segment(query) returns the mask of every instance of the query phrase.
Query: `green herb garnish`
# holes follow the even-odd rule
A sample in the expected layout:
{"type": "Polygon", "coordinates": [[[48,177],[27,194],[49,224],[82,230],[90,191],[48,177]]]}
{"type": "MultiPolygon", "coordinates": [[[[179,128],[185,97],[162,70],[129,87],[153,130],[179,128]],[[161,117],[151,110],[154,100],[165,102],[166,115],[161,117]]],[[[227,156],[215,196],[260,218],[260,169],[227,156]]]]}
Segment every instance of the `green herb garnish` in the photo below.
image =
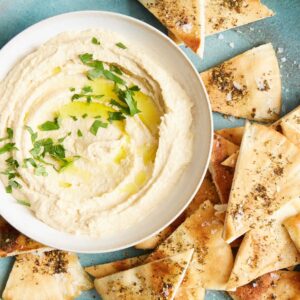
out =
{"type": "Polygon", "coordinates": [[[13,150],[18,150],[18,149],[15,145],[15,143],[8,143],[6,144],[0,148],[0,154],[5,154],[3,153],[9,152],[13,150]]]}
{"type": "Polygon", "coordinates": [[[83,120],[84,119],[89,115],[86,113],[82,115],[83,120]]]}
{"type": "Polygon", "coordinates": [[[42,176],[44,177],[48,176],[48,174],[46,170],[45,166],[41,165],[39,165],[35,168],[34,175],[38,176],[42,176]]]}
{"type": "Polygon", "coordinates": [[[71,135],[71,132],[69,132],[63,137],[58,139],[59,144],[60,143],[64,142],[64,141],[67,137],[71,135]]]}
{"type": "Polygon", "coordinates": [[[118,107],[120,111],[125,114],[128,115],[130,114],[129,108],[122,105],[120,103],[113,99],[111,99],[110,104],[117,107],[117,109],[118,107]]]}
{"type": "Polygon", "coordinates": [[[82,94],[90,93],[94,91],[93,90],[91,86],[85,86],[82,88],[82,92],[81,90],[82,94]]]}
{"type": "Polygon", "coordinates": [[[77,130],[77,135],[78,137],[82,137],[83,135],[80,129],[77,130]]]}
{"type": "Polygon", "coordinates": [[[13,129],[11,128],[7,128],[6,130],[7,134],[8,135],[2,138],[0,138],[0,142],[8,139],[12,139],[13,137],[13,129]]]}
{"type": "Polygon", "coordinates": [[[93,60],[93,55],[89,53],[84,53],[86,54],[79,55],[79,57],[82,63],[87,64],[93,60]]]}
{"type": "Polygon", "coordinates": [[[74,93],[75,89],[74,87],[70,87],[69,89],[72,93],[73,91],[74,93]]]}
{"type": "Polygon", "coordinates": [[[115,82],[116,83],[121,84],[125,84],[125,81],[121,78],[118,76],[107,70],[103,70],[103,74],[105,77],[106,78],[115,82]]]}
{"type": "Polygon", "coordinates": [[[122,75],[123,73],[120,69],[119,67],[118,69],[118,67],[114,65],[110,65],[110,71],[111,71],[117,74],[122,75]]]}
{"type": "Polygon", "coordinates": [[[99,128],[101,127],[103,128],[107,128],[108,124],[109,123],[105,123],[100,120],[95,120],[92,125],[90,129],[90,132],[94,135],[96,136],[99,128]]]}
{"type": "Polygon", "coordinates": [[[115,45],[118,47],[123,49],[127,49],[127,48],[123,43],[119,42],[115,45]]]}
{"type": "Polygon", "coordinates": [[[32,165],[32,167],[36,168],[37,166],[37,164],[33,158],[25,158],[23,161],[23,167],[26,168],[27,168],[29,162],[30,165],[32,165]]]}
{"type": "Polygon", "coordinates": [[[99,40],[95,37],[93,37],[91,41],[92,43],[96,45],[100,45],[101,44],[99,40]]]}
{"type": "Polygon", "coordinates": [[[113,121],[121,120],[125,119],[125,116],[121,113],[123,112],[108,112],[109,117],[108,120],[111,124],[112,122],[113,121]]]}
{"type": "Polygon", "coordinates": [[[25,126],[25,129],[30,133],[31,137],[32,144],[33,143],[34,143],[37,138],[38,134],[32,130],[32,128],[28,126],[25,126]]]}
{"type": "Polygon", "coordinates": [[[73,121],[77,121],[79,119],[75,116],[70,115],[70,118],[74,119],[73,120],[73,121]]]}
{"type": "Polygon", "coordinates": [[[55,118],[54,121],[47,121],[44,123],[38,126],[39,130],[44,131],[49,131],[58,130],[60,127],[58,119],[59,118],[55,118]]]}
{"type": "Polygon", "coordinates": [[[24,200],[17,200],[19,199],[16,200],[18,204],[30,207],[31,206],[29,202],[30,201],[24,200]]]}

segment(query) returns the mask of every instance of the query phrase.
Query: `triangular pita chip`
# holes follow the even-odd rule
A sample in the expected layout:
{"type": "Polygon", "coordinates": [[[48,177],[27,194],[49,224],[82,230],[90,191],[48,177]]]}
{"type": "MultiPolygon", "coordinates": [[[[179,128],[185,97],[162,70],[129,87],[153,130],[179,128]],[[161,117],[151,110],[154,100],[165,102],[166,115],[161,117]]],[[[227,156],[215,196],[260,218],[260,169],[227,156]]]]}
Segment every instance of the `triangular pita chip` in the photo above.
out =
{"type": "Polygon", "coordinates": [[[227,209],[224,230],[224,237],[227,242],[231,242],[248,231],[251,228],[258,227],[270,216],[288,202],[299,197],[300,193],[300,150],[284,136],[272,129],[263,125],[247,123],[239,154],[227,209]]]}
{"type": "Polygon", "coordinates": [[[283,223],[289,234],[291,238],[300,253],[300,214],[297,214],[297,215],[287,218],[283,223]]]}
{"type": "Polygon", "coordinates": [[[139,0],[139,2],[145,6],[162,24],[166,26],[168,30],[172,32],[177,39],[181,40],[196,53],[203,54],[205,29],[204,28],[205,24],[204,11],[204,0],[192,0],[188,1],[184,0],[139,0]]]}
{"type": "Polygon", "coordinates": [[[223,223],[215,216],[215,210],[211,202],[205,201],[194,214],[185,220],[170,237],[163,242],[146,260],[150,261],[165,257],[171,256],[181,251],[189,249],[193,247],[195,251],[183,283],[181,288],[190,289],[199,287],[211,289],[221,289],[225,286],[232,268],[233,260],[232,252],[230,247],[222,238],[223,223]],[[215,262],[222,262],[222,267],[218,264],[215,262]]]}
{"type": "Polygon", "coordinates": [[[56,250],[37,255],[27,254],[17,256],[12,270],[3,293],[3,299],[6,300],[10,299],[17,300],[38,300],[43,299],[48,300],[57,299],[55,300],[72,299],[80,295],[81,291],[91,289],[92,285],[87,274],[83,270],[76,255],[61,251],[56,250]]]}
{"type": "Polygon", "coordinates": [[[231,155],[221,163],[221,165],[232,168],[235,168],[239,153],[239,150],[237,151],[231,155]]]}
{"type": "Polygon", "coordinates": [[[0,216],[0,257],[13,256],[15,255],[38,251],[39,252],[50,251],[51,248],[43,245],[25,236],[18,231],[9,224],[0,216]]]}
{"type": "Polygon", "coordinates": [[[205,289],[203,288],[201,288],[197,287],[199,288],[183,289],[179,289],[175,297],[175,300],[204,300],[205,298],[205,289]]]}
{"type": "Polygon", "coordinates": [[[156,248],[159,244],[172,234],[175,230],[184,220],[195,212],[199,208],[200,204],[207,200],[211,201],[213,203],[219,203],[219,197],[209,172],[208,171],[200,187],[193,200],[186,209],[171,225],[167,227],[158,234],[150,238],[145,241],[140,243],[135,246],[138,249],[152,249],[156,248]]]}
{"type": "Polygon", "coordinates": [[[129,258],[108,263],[90,266],[85,268],[85,271],[91,275],[96,278],[101,278],[115,273],[139,266],[139,265],[143,264],[148,255],[141,255],[141,256],[129,258]]]}
{"type": "Polygon", "coordinates": [[[276,130],[280,132],[285,136],[292,142],[299,147],[300,147],[300,106],[298,106],[298,107],[283,117],[273,124],[272,123],[272,127],[276,130]]]}
{"type": "Polygon", "coordinates": [[[126,299],[144,300],[159,299],[173,299],[183,279],[193,253],[193,249],[192,249],[170,257],[164,258],[135,268],[95,280],[94,284],[97,291],[101,296],[103,300],[126,299]]]}
{"type": "Polygon", "coordinates": [[[234,292],[230,292],[230,296],[235,300],[269,300],[273,299],[284,300],[300,300],[300,272],[284,271],[278,271],[276,272],[272,272],[264,275],[253,282],[239,288],[234,292]]]}
{"type": "Polygon", "coordinates": [[[234,169],[222,165],[222,162],[232,154],[236,152],[240,147],[232,143],[221,136],[214,134],[213,148],[210,162],[209,166],[209,170],[212,175],[213,182],[214,182],[218,192],[220,199],[222,203],[227,203],[228,201],[231,185],[234,173],[234,169]]]}
{"type": "Polygon", "coordinates": [[[207,0],[205,5],[206,21],[206,35],[210,35],[236,27],[260,20],[261,19],[273,16],[275,14],[263,4],[262,4],[260,0],[229,1],[229,0],[207,0]]]}
{"type": "Polygon", "coordinates": [[[300,255],[284,227],[279,222],[274,222],[269,225],[261,229],[252,230],[246,234],[238,251],[235,261],[231,276],[230,277],[227,288],[229,290],[233,290],[248,283],[266,273],[296,265],[300,263],[300,255]]]}
{"type": "Polygon", "coordinates": [[[209,96],[213,111],[238,117],[265,122],[270,122],[278,120],[281,108],[281,81],[278,63],[275,52],[271,44],[266,44],[245,52],[225,62],[220,65],[202,73],[201,75],[209,96]]]}
{"type": "Polygon", "coordinates": [[[221,129],[216,131],[216,133],[224,138],[229,141],[237,145],[240,145],[241,143],[244,132],[244,127],[237,127],[233,128],[227,128],[221,129]]]}

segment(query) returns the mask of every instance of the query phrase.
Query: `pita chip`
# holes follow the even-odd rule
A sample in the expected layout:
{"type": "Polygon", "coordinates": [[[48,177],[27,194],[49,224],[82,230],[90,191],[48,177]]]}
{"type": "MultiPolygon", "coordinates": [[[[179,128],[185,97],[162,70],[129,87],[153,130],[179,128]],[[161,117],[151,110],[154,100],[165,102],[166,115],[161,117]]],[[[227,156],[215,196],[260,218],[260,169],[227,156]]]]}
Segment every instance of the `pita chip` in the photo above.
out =
{"type": "Polygon", "coordinates": [[[227,203],[229,196],[232,182],[234,174],[234,169],[226,166],[222,165],[222,162],[239,149],[239,147],[221,136],[214,134],[213,146],[211,158],[209,166],[209,170],[212,176],[213,181],[217,189],[220,199],[221,203],[227,203]]]}
{"type": "Polygon", "coordinates": [[[283,117],[273,124],[272,123],[272,128],[281,133],[297,146],[300,147],[300,106],[298,106],[298,107],[283,117]]]}
{"type": "Polygon", "coordinates": [[[224,128],[216,131],[216,133],[224,138],[229,141],[239,146],[241,143],[244,132],[244,127],[237,127],[233,128],[224,128]]]}
{"type": "Polygon", "coordinates": [[[266,273],[296,265],[300,263],[300,255],[284,227],[279,222],[271,222],[268,226],[264,226],[264,228],[252,230],[246,234],[238,251],[230,278],[226,289],[231,290],[249,283],[253,280],[266,273]]]}
{"type": "Polygon", "coordinates": [[[153,249],[157,247],[161,243],[172,234],[185,219],[191,215],[199,208],[200,204],[207,200],[211,201],[213,203],[219,203],[219,197],[209,172],[208,171],[200,187],[193,200],[182,214],[170,225],[163,230],[158,234],[148,239],[147,240],[136,245],[135,248],[140,249],[153,249]]]}
{"type": "Polygon", "coordinates": [[[165,257],[171,256],[179,252],[193,247],[195,251],[183,283],[180,289],[185,289],[190,290],[194,288],[224,289],[233,265],[233,258],[230,246],[222,238],[223,223],[215,215],[215,210],[213,204],[209,201],[205,201],[198,209],[195,213],[186,219],[169,238],[164,241],[146,260],[151,261],[165,257]],[[222,262],[222,267],[218,264],[215,262],[222,262]]]}
{"type": "Polygon", "coordinates": [[[225,62],[220,65],[201,73],[201,75],[209,96],[213,111],[228,115],[264,122],[273,122],[279,118],[281,107],[281,81],[279,68],[277,58],[273,46],[269,43],[247,51],[225,62]]]}
{"type": "Polygon", "coordinates": [[[143,5],[179,40],[183,41],[185,45],[192,49],[196,53],[202,56],[204,47],[205,23],[204,12],[204,0],[192,0],[188,1],[184,0],[138,0],[143,5]]]}
{"type": "Polygon", "coordinates": [[[248,231],[252,228],[259,227],[264,221],[278,210],[285,204],[294,199],[299,199],[300,191],[300,150],[284,136],[272,129],[263,125],[247,123],[236,166],[228,204],[224,228],[224,239],[230,243],[248,231]]]}
{"type": "Polygon", "coordinates": [[[272,11],[262,4],[260,0],[229,1],[227,0],[207,0],[205,5],[206,21],[206,35],[211,35],[223,31],[254,22],[274,15],[273,11],[272,11]]]}
{"type": "Polygon", "coordinates": [[[263,300],[278,299],[282,300],[286,299],[295,300],[300,300],[300,272],[284,271],[278,271],[266,274],[262,276],[256,280],[244,286],[240,287],[234,292],[229,293],[231,297],[235,300],[263,300]]]}
{"type": "Polygon", "coordinates": [[[73,299],[80,295],[81,291],[91,289],[92,285],[87,274],[83,270],[76,255],[61,251],[56,250],[37,255],[31,254],[25,254],[17,256],[12,270],[3,293],[3,300],[7,300],[11,299],[16,300],[35,300],[46,299],[50,300],[54,299],[59,300],[68,299],[73,299]]]}
{"type": "Polygon", "coordinates": [[[50,251],[52,249],[48,247],[30,239],[22,234],[14,228],[9,224],[0,216],[0,257],[13,256],[21,254],[39,251],[38,252],[50,251]]]}
{"type": "Polygon", "coordinates": [[[300,214],[297,214],[286,219],[283,223],[289,234],[291,238],[300,253],[300,214]]]}
{"type": "Polygon", "coordinates": [[[104,300],[117,299],[139,299],[143,300],[158,299],[173,299],[182,281],[193,254],[193,249],[175,255],[151,262],[144,265],[95,280],[94,284],[97,291],[104,300]]]}
{"type": "Polygon", "coordinates": [[[141,256],[129,258],[108,263],[90,266],[85,268],[85,271],[89,274],[96,278],[101,278],[115,273],[133,268],[142,264],[143,264],[146,259],[148,255],[141,255],[141,256]]]}

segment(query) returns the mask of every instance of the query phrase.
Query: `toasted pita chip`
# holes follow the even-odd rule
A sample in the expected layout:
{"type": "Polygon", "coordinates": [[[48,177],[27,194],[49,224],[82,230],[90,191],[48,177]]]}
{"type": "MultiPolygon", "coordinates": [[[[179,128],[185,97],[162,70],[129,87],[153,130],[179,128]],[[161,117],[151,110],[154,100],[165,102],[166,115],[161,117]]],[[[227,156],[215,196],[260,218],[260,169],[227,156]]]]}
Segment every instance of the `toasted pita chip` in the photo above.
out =
{"type": "Polygon", "coordinates": [[[204,5],[204,0],[192,0],[188,1],[184,0],[139,0],[139,2],[145,6],[162,24],[166,26],[169,31],[178,39],[182,41],[195,52],[202,56],[204,47],[205,28],[204,5]]]}
{"type": "Polygon", "coordinates": [[[136,245],[135,248],[140,249],[153,249],[156,247],[174,232],[179,225],[188,217],[194,213],[204,201],[209,200],[213,203],[218,203],[220,202],[216,188],[212,180],[211,176],[208,171],[202,183],[200,188],[195,196],[193,200],[184,212],[169,226],[163,230],[158,234],[148,239],[147,240],[136,245]]]}
{"type": "Polygon", "coordinates": [[[222,166],[222,162],[232,154],[236,152],[240,147],[232,143],[219,135],[215,134],[214,136],[213,147],[209,168],[211,174],[219,195],[220,199],[222,203],[227,203],[229,197],[231,186],[232,181],[234,173],[234,170],[223,165],[222,166]]]}
{"type": "Polygon", "coordinates": [[[239,150],[237,151],[231,155],[221,163],[221,165],[232,168],[235,168],[239,153],[239,150]]]}
{"type": "Polygon", "coordinates": [[[141,255],[141,256],[129,258],[112,262],[103,264],[95,265],[88,267],[85,268],[85,271],[91,275],[96,278],[101,278],[115,273],[139,266],[139,265],[143,264],[148,255],[141,255]]]}
{"type": "Polygon", "coordinates": [[[193,249],[192,249],[173,256],[165,258],[125,271],[114,274],[100,279],[96,279],[94,283],[97,291],[104,300],[117,299],[139,299],[143,300],[158,299],[173,299],[183,279],[193,254],[193,249]]]}
{"type": "Polygon", "coordinates": [[[264,18],[270,17],[274,15],[273,11],[272,11],[262,4],[260,0],[229,1],[227,0],[207,0],[205,8],[206,16],[206,35],[210,35],[236,27],[244,25],[253,22],[257,21],[264,18]]]}
{"type": "Polygon", "coordinates": [[[279,118],[281,107],[281,81],[278,63],[275,52],[271,44],[266,44],[259,47],[249,50],[227,61],[220,65],[202,73],[201,76],[208,92],[213,111],[225,114],[263,122],[273,122],[279,118]]]}
{"type": "Polygon", "coordinates": [[[294,199],[299,198],[300,192],[300,150],[284,136],[272,129],[263,125],[247,123],[237,162],[226,215],[224,230],[224,237],[227,242],[231,242],[248,231],[251,228],[259,227],[265,220],[285,204],[294,199]]]}
{"type": "Polygon", "coordinates": [[[300,255],[284,227],[279,222],[274,222],[269,225],[261,229],[252,230],[246,234],[238,251],[235,261],[231,276],[230,277],[227,288],[229,290],[233,290],[248,283],[266,273],[296,265],[300,263],[300,255]]]}
{"type": "Polygon", "coordinates": [[[204,300],[205,298],[205,289],[201,288],[197,287],[199,288],[185,289],[179,289],[175,297],[175,300],[204,300]]]}
{"type": "Polygon", "coordinates": [[[292,142],[297,146],[300,147],[300,106],[298,106],[298,107],[283,117],[273,124],[272,123],[272,127],[276,130],[280,132],[285,136],[292,142]]]}
{"type": "Polygon", "coordinates": [[[297,215],[287,218],[283,223],[289,234],[291,238],[300,253],[300,214],[297,214],[297,215]]]}
{"type": "Polygon", "coordinates": [[[9,224],[0,216],[0,257],[12,256],[25,253],[36,252],[36,251],[41,252],[53,250],[51,248],[43,245],[25,236],[18,231],[9,224]]]}
{"type": "Polygon", "coordinates": [[[215,210],[211,201],[205,201],[194,214],[185,220],[170,237],[163,242],[146,260],[151,261],[161,258],[171,256],[181,251],[187,250],[191,247],[195,248],[195,252],[183,283],[180,289],[206,288],[211,289],[223,289],[225,286],[232,268],[233,260],[232,252],[230,247],[222,238],[223,223],[215,216],[215,210]],[[216,263],[217,262],[222,262],[222,268],[216,263]]]}
{"type": "Polygon", "coordinates": [[[279,271],[266,274],[249,284],[239,288],[234,292],[230,292],[230,296],[235,300],[268,300],[272,299],[285,300],[300,300],[300,272],[284,271],[279,271]]]}
{"type": "Polygon", "coordinates": [[[81,291],[91,289],[92,285],[87,275],[82,268],[76,255],[61,251],[57,250],[36,255],[32,254],[26,254],[17,256],[14,265],[3,293],[3,300],[18,300],[63,299],[73,299],[80,295],[81,291]]]}
{"type": "Polygon", "coordinates": [[[224,138],[229,141],[237,145],[240,145],[241,143],[244,132],[244,127],[237,127],[233,128],[227,128],[221,129],[216,131],[216,133],[224,138]]]}
{"type": "Polygon", "coordinates": [[[173,40],[173,43],[174,41],[177,45],[181,45],[184,43],[176,37],[169,29],[168,31],[168,35],[171,40],[173,40]]]}

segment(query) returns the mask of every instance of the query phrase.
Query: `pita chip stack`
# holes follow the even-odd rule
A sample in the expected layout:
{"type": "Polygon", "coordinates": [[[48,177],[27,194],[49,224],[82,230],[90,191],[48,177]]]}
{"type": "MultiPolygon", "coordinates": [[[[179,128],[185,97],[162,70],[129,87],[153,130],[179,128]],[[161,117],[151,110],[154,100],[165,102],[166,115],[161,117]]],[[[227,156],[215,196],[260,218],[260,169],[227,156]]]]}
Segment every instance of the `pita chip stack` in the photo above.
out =
{"type": "Polygon", "coordinates": [[[42,252],[52,250],[50,248],[30,239],[22,234],[14,228],[9,224],[0,216],[0,257],[13,256],[26,253],[33,252],[42,252]]]}
{"type": "Polygon", "coordinates": [[[289,299],[298,300],[300,299],[300,272],[286,271],[278,271],[276,272],[272,272],[264,275],[253,282],[239,288],[234,292],[230,292],[230,296],[235,300],[268,300],[272,299],[285,300],[289,299]]]}
{"type": "Polygon", "coordinates": [[[283,223],[289,234],[291,238],[299,252],[300,252],[300,214],[297,214],[286,219],[283,223]]]}
{"type": "Polygon", "coordinates": [[[184,277],[192,256],[193,254],[193,249],[191,249],[178,254],[148,263],[144,265],[95,280],[94,284],[97,291],[104,300],[125,299],[147,300],[156,299],[173,299],[184,277]]]}
{"type": "Polygon", "coordinates": [[[205,5],[206,21],[206,35],[210,35],[236,27],[248,24],[274,15],[273,11],[272,11],[262,4],[260,0],[245,0],[243,1],[239,0],[235,1],[227,0],[207,0],[205,5]]]}
{"type": "Polygon", "coordinates": [[[224,237],[226,241],[230,243],[251,229],[262,225],[262,223],[285,204],[294,199],[299,199],[300,191],[300,150],[285,137],[271,128],[261,125],[247,123],[237,162],[229,199],[224,227],[224,237]]]}
{"type": "Polygon", "coordinates": [[[202,56],[204,47],[205,26],[204,7],[204,0],[192,0],[188,1],[184,0],[138,0],[143,5],[179,40],[183,41],[185,45],[192,49],[196,53],[202,56]]]}
{"type": "Polygon", "coordinates": [[[87,274],[83,270],[76,255],[61,251],[57,250],[36,255],[26,254],[17,256],[12,270],[3,293],[3,300],[7,300],[11,299],[16,300],[38,300],[42,299],[49,300],[54,300],[73,299],[80,295],[81,291],[91,289],[92,285],[87,274]]]}
{"type": "Polygon", "coordinates": [[[242,118],[264,122],[273,122],[279,118],[281,107],[281,81],[278,63],[275,52],[271,44],[266,44],[245,52],[219,65],[200,74],[205,85],[209,96],[213,111],[242,118]]]}
{"type": "Polygon", "coordinates": [[[185,220],[170,237],[163,242],[146,260],[151,261],[170,256],[193,247],[195,251],[183,282],[180,288],[180,293],[187,293],[182,290],[188,290],[200,288],[216,289],[224,289],[232,269],[233,259],[231,248],[222,238],[223,223],[215,215],[215,210],[213,204],[209,201],[205,201],[195,213],[185,220]],[[222,268],[217,262],[222,262],[222,268]]]}
{"type": "Polygon", "coordinates": [[[182,214],[170,225],[163,230],[158,234],[148,239],[147,240],[136,245],[135,248],[140,249],[154,249],[162,242],[173,233],[184,220],[191,215],[198,209],[200,204],[207,200],[211,201],[213,203],[219,203],[219,197],[209,172],[208,171],[200,187],[193,200],[182,214]]]}
{"type": "Polygon", "coordinates": [[[222,203],[227,203],[229,197],[231,185],[233,178],[234,173],[234,169],[230,168],[226,166],[222,165],[222,162],[229,157],[239,149],[239,147],[228,140],[219,135],[214,134],[213,146],[211,158],[209,166],[209,170],[212,175],[213,182],[214,182],[218,192],[220,199],[222,203]]]}

